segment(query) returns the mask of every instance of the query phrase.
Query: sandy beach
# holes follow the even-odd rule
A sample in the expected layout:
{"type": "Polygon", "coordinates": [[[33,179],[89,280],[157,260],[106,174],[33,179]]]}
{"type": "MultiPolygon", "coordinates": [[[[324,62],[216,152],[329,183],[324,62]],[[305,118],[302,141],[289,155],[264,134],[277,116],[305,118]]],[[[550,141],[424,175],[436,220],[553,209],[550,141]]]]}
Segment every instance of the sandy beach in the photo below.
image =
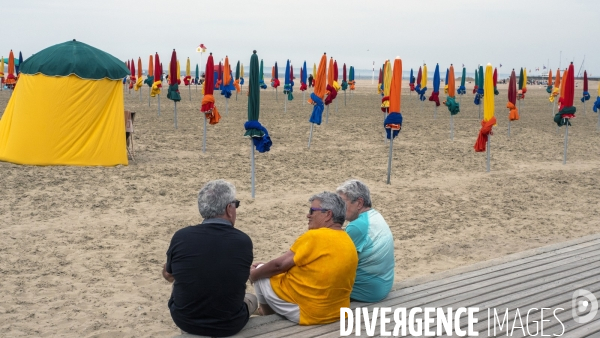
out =
{"type": "MultiPolygon", "coordinates": [[[[209,180],[223,178],[235,184],[241,204],[235,225],[253,239],[255,261],[265,261],[283,254],[307,228],[308,197],[324,190],[332,191],[349,177],[363,180],[370,188],[374,206],[388,221],[395,239],[396,282],[600,232],[600,132],[596,130],[597,116],[591,109],[597,84],[590,82],[592,97],[584,114],[580,86],[575,92],[577,115],[569,128],[568,164],[563,165],[564,127],[557,131],[545,86],[530,86],[520,109],[521,120],[511,123],[511,137],[507,137],[507,85],[499,85],[495,105],[498,122],[491,140],[491,173],[486,173],[486,155],[473,150],[480,126],[478,107],[473,104],[472,83],[461,101],[461,111],[454,119],[454,140],[450,140],[450,116],[445,106],[438,107],[436,119],[433,101],[418,102],[416,93],[409,95],[407,82],[403,84],[402,111],[404,118],[403,130],[394,143],[391,185],[386,184],[389,144],[384,140],[383,117],[376,88],[369,80],[360,80],[353,95],[341,93],[329,109],[328,122],[314,127],[311,148],[307,149],[310,109],[297,87],[285,113],[283,89],[261,91],[260,121],[269,131],[273,144],[271,152],[256,155],[256,198],[251,198],[249,140],[243,137],[247,111],[246,85],[243,92],[227,101],[215,91],[221,122],[208,127],[206,153],[202,153],[203,115],[199,113],[201,88],[180,86],[182,101],[177,104],[178,130],[173,127],[174,104],[162,93],[159,117],[156,97],[148,101],[148,86],[144,86],[141,93],[124,89],[125,108],[137,112],[134,137],[135,159],[126,166],[108,167],[21,166],[0,161],[0,336],[71,337],[172,337],[180,332],[171,319],[167,305],[171,287],[160,275],[171,236],[178,229],[201,222],[196,200],[198,190],[209,180]]],[[[5,109],[11,92],[0,91],[0,113],[5,109]]]]}

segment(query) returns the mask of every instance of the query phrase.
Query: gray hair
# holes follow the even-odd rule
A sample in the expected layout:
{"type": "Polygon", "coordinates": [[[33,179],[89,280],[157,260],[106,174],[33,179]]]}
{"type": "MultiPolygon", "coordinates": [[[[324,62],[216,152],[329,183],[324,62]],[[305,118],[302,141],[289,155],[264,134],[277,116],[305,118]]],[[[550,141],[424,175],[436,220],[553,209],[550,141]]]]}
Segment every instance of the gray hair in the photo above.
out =
{"type": "Polygon", "coordinates": [[[220,179],[218,180],[214,180],[207,183],[200,189],[198,196],[198,208],[201,215],[204,219],[214,218],[218,216],[224,215],[227,205],[235,200],[236,189],[232,184],[224,180],[220,179]]]}
{"type": "Polygon", "coordinates": [[[355,179],[351,179],[341,184],[336,190],[337,194],[342,193],[352,202],[358,201],[358,198],[362,198],[364,203],[363,203],[365,207],[372,207],[372,204],[370,196],[370,192],[368,188],[365,184],[360,181],[355,179]]]}
{"type": "Polygon", "coordinates": [[[321,208],[331,210],[333,214],[333,220],[335,223],[342,224],[344,223],[346,214],[346,206],[344,201],[337,194],[330,192],[325,191],[321,193],[316,194],[309,198],[309,202],[316,200],[320,201],[321,208]]]}

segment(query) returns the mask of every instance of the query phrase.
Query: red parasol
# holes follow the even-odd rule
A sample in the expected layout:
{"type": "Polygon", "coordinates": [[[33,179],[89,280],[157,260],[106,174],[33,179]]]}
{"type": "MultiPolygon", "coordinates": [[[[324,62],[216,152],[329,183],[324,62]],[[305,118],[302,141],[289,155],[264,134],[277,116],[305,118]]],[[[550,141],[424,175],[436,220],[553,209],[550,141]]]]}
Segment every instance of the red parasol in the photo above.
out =
{"type": "Polygon", "coordinates": [[[519,120],[518,108],[517,110],[516,106],[517,94],[516,75],[514,69],[513,69],[510,77],[508,91],[508,102],[506,107],[510,110],[509,115],[509,121],[519,120]]]}

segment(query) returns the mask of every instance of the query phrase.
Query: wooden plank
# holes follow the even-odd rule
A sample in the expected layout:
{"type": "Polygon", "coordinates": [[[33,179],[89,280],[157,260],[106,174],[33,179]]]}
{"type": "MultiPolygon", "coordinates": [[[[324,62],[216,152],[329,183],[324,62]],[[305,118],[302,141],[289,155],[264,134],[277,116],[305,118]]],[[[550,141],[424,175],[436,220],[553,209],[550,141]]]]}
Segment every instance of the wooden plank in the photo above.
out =
{"type": "MultiPolygon", "coordinates": [[[[595,276],[600,268],[600,257],[592,257],[580,262],[578,269],[569,270],[557,272],[553,271],[543,272],[548,279],[526,276],[527,281],[515,287],[514,285],[520,282],[517,279],[478,290],[471,291],[460,295],[447,298],[418,300],[404,304],[375,304],[368,307],[371,312],[374,306],[381,307],[392,307],[392,309],[399,307],[411,308],[414,307],[451,307],[455,308],[460,307],[470,307],[476,305],[480,300],[497,299],[503,296],[509,299],[517,299],[523,297],[523,295],[531,292],[538,293],[556,286],[556,285],[569,284],[582,278],[595,276]],[[503,287],[497,288],[503,284],[513,288],[507,289],[503,287]],[[594,264],[590,264],[588,260],[595,260],[594,264]],[[521,293],[515,293],[520,287],[521,293]],[[581,275],[576,275],[581,270],[581,275]],[[471,297],[471,295],[477,295],[477,297],[471,297]],[[532,290],[530,286],[536,287],[532,290]]],[[[294,327],[286,330],[285,337],[307,337],[317,336],[330,333],[334,330],[339,330],[339,321],[333,325],[327,325],[312,327],[294,327]]]]}
{"type": "MultiPolygon", "coordinates": [[[[471,283],[468,287],[472,288],[477,286],[481,287],[489,285],[495,284],[523,276],[543,271],[547,269],[562,265],[572,264],[582,259],[600,255],[600,247],[596,250],[587,252],[549,263],[545,265],[537,266],[533,262],[528,264],[529,269],[525,269],[510,273],[510,271],[505,272],[501,271],[491,274],[494,278],[489,278],[481,279],[484,282],[476,282],[480,279],[475,278],[458,281],[457,282],[438,287],[431,288],[421,292],[416,292],[405,295],[401,298],[403,302],[415,299],[421,299],[429,295],[447,290],[457,291],[457,289],[464,288],[467,283],[471,283]]],[[[380,303],[387,303],[391,300],[399,298],[399,294],[395,292],[393,296],[389,296],[380,303]]]]}
{"type": "Polygon", "coordinates": [[[428,293],[435,292],[441,289],[452,289],[461,284],[466,283],[471,283],[477,280],[485,280],[494,278],[514,272],[519,271],[526,271],[532,267],[547,264],[551,264],[566,259],[587,253],[594,252],[600,252],[600,243],[595,245],[577,249],[569,253],[565,253],[565,256],[560,255],[556,255],[537,260],[528,258],[526,263],[522,264],[519,262],[512,262],[511,266],[505,269],[504,267],[493,267],[478,271],[474,271],[467,274],[455,276],[440,281],[427,283],[427,285],[421,285],[391,292],[384,301],[403,296],[405,297],[414,294],[413,299],[428,293]],[[426,291],[423,293],[416,293],[420,291],[426,291]]]}

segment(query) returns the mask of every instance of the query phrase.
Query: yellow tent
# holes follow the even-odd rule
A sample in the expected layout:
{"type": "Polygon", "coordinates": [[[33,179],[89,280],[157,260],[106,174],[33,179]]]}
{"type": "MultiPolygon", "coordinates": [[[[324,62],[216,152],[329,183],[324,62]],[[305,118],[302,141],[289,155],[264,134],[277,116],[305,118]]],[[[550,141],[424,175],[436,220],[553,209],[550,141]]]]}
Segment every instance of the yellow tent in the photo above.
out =
{"type": "Polygon", "coordinates": [[[19,164],[44,165],[114,166],[128,164],[126,147],[125,132],[123,89],[122,79],[130,73],[124,63],[107,53],[83,43],[73,40],[47,48],[33,55],[20,66],[20,79],[10,99],[0,122],[0,160],[19,164]]]}

